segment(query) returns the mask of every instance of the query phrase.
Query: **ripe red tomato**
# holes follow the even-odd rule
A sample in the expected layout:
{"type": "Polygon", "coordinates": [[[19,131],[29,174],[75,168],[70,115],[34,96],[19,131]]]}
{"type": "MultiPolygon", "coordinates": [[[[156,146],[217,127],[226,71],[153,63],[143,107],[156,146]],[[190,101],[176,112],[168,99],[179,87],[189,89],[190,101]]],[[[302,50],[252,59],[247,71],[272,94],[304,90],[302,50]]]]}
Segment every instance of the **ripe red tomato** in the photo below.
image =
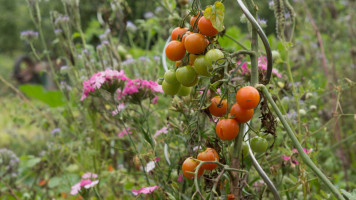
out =
{"type": "Polygon", "coordinates": [[[188,28],[186,28],[177,27],[172,31],[171,38],[172,42],[173,40],[182,39],[184,33],[188,31],[188,28]]]}
{"type": "Polygon", "coordinates": [[[238,103],[242,109],[251,109],[255,108],[258,104],[260,100],[260,96],[258,90],[251,86],[248,86],[240,88],[237,92],[236,97],[237,104],[238,103]]]}
{"type": "MultiPolygon", "coordinates": [[[[203,161],[219,161],[219,157],[217,152],[212,148],[207,148],[206,150],[198,154],[197,159],[203,161]]],[[[212,170],[216,168],[217,166],[217,164],[203,164],[202,166],[204,170],[212,170]]]]}
{"type": "Polygon", "coordinates": [[[192,33],[185,38],[184,45],[187,51],[192,54],[200,54],[204,52],[208,44],[207,43],[204,36],[202,34],[196,33],[192,33]]]}
{"type": "Polygon", "coordinates": [[[192,28],[193,26],[193,30],[194,28],[195,30],[198,25],[199,19],[200,19],[202,15],[198,18],[198,21],[197,18],[199,15],[201,11],[199,11],[199,12],[196,16],[192,16],[190,20],[190,24],[192,28]],[[195,27],[194,25],[195,22],[195,27]]]}
{"type": "Polygon", "coordinates": [[[192,32],[188,31],[183,35],[182,39],[182,43],[185,44],[185,40],[187,36],[192,34],[192,32]]]}
{"type": "Polygon", "coordinates": [[[203,35],[210,36],[214,36],[218,34],[218,30],[215,29],[212,24],[210,20],[211,19],[207,19],[203,16],[204,17],[201,17],[198,23],[198,27],[201,34],[202,33],[203,35]]]}
{"type": "Polygon", "coordinates": [[[165,51],[167,58],[168,58],[173,61],[177,61],[183,59],[185,55],[186,51],[184,46],[182,42],[175,40],[169,43],[166,48],[165,51]]]}
{"type": "Polygon", "coordinates": [[[220,117],[226,114],[227,106],[227,100],[225,99],[224,98],[219,106],[217,105],[220,103],[221,97],[217,96],[216,96],[211,99],[211,105],[209,106],[209,110],[211,114],[217,117],[220,117]]]}
{"type": "Polygon", "coordinates": [[[238,122],[234,119],[222,119],[217,123],[216,128],[216,132],[218,137],[222,140],[232,140],[237,136],[239,131],[239,127],[238,122]]]}
{"type": "Polygon", "coordinates": [[[231,107],[230,114],[233,115],[234,115],[235,119],[240,123],[245,123],[249,121],[252,117],[254,113],[254,110],[252,109],[245,109],[241,108],[241,106],[237,103],[236,103],[231,107]]]}
{"type": "MultiPolygon", "coordinates": [[[[199,164],[199,161],[194,160],[192,157],[189,157],[183,162],[182,166],[182,170],[185,177],[189,179],[194,179],[194,173],[196,169],[196,168],[199,164]]],[[[198,178],[203,174],[204,170],[201,166],[198,172],[198,178]]]]}

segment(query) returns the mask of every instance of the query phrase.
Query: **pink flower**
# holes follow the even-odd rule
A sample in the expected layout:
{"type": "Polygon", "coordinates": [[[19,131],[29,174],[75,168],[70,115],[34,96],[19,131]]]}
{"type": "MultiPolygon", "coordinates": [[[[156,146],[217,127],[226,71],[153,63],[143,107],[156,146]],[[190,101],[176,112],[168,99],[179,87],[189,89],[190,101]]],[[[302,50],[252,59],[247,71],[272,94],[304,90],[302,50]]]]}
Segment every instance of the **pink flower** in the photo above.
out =
{"type": "Polygon", "coordinates": [[[283,159],[287,161],[291,159],[290,158],[292,157],[283,155],[282,158],[283,159]]]}
{"type": "Polygon", "coordinates": [[[154,160],[157,162],[161,160],[161,159],[162,158],[158,157],[154,160]]]}
{"type": "Polygon", "coordinates": [[[120,103],[114,111],[112,111],[112,116],[114,116],[118,114],[119,112],[125,108],[125,104],[124,103],[120,103]]]}
{"type": "Polygon", "coordinates": [[[126,77],[124,72],[122,69],[119,73],[119,71],[107,69],[107,70],[94,74],[89,80],[85,81],[83,81],[83,92],[81,97],[81,101],[82,101],[90,95],[88,94],[95,92],[95,90],[103,89],[108,91],[110,92],[114,92],[119,86],[121,82],[129,81],[130,79],[126,77]]]}
{"type": "Polygon", "coordinates": [[[76,184],[71,187],[71,191],[70,194],[73,195],[79,194],[77,193],[80,191],[81,187],[80,182],[76,184]]]}
{"type": "MultiPolygon", "coordinates": [[[[308,154],[313,151],[313,149],[309,149],[303,148],[303,151],[308,154]]],[[[291,150],[295,153],[298,153],[298,150],[294,148],[294,149],[291,150]]]]}
{"type": "Polygon", "coordinates": [[[184,181],[183,180],[183,174],[180,174],[178,177],[177,181],[180,182],[184,181]]]}
{"type": "Polygon", "coordinates": [[[88,173],[86,173],[82,175],[82,179],[87,179],[94,178],[94,179],[98,177],[98,175],[94,173],[86,172],[88,173]]]}
{"type": "Polygon", "coordinates": [[[296,165],[300,164],[299,163],[298,161],[294,159],[289,156],[287,156],[283,155],[282,158],[283,160],[287,161],[291,160],[292,163],[296,165]]]}
{"type": "Polygon", "coordinates": [[[132,189],[132,193],[136,196],[140,194],[147,194],[151,193],[158,188],[157,184],[156,186],[148,187],[144,187],[140,189],[136,190],[137,189],[132,189]]]}
{"type": "MultiPolygon", "coordinates": [[[[267,61],[266,57],[262,56],[264,57],[259,57],[258,60],[258,65],[261,70],[266,71],[267,69],[267,61]]],[[[242,71],[241,74],[243,75],[247,73],[247,74],[250,73],[250,69],[248,69],[247,64],[251,64],[246,62],[244,63],[243,63],[241,67],[242,71]]],[[[277,69],[273,68],[272,71],[272,73],[276,75],[277,77],[281,78],[282,76],[283,75],[279,73],[277,69]]],[[[238,67],[241,63],[241,61],[238,61],[237,64],[238,67]]]]}
{"type": "Polygon", "coordinates": [[[83,187],[86,189],[92,188],[93,187],[98,184],[99,180],[91,180],[98,177],[98,175],[94,173],[86,172],[88,173],[83,174],[82,176],[82,180],[71,187],[71,191],[70,194],[73,195],[74,195],[78,194],[83,187]]]}
{"type": "Polygon", "coordinates": [[[89,179],[85,179],[87,180],[81,180],[80,185],[82,187],[86,185],[92,184],[90,183],[93,182],[89,179]]]}
{"type": "Polygon", "coordinates": [[[155,96],[152,100],[152,104],[156,104],[158,100],[158,96],[155,96]]]}
{"type": "Polygon", "coordinates": [[[123,137],[123,136],[128,134],[132,134],[131,130],[130,132],[131,128],[127,128],[118,133],[118,137],[123,137]]]}
{"type": "Polygon", "coordinates": [[[84,186],[84,188],[88,189],[93,187],[98,184],[99,180],[95,180],[97,181],[92,181],[91,183],[84,186]]]}
{"type": "Polygon", "coordinates": [[[154,135],[154,137],[156,137],[162,134],[167,134],[168,132],[168,127],[165,127],[161,128],[162,129],[156,131],[154,135]]]}

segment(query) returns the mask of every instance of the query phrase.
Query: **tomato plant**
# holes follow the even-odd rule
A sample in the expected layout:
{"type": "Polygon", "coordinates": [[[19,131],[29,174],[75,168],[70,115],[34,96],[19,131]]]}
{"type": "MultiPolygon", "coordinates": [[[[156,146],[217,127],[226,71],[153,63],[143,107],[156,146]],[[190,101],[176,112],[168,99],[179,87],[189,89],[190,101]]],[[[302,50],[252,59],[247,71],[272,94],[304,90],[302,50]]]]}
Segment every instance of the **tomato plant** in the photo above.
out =
{"type": "Polygon", "coordinates": [[[185,38],[184,43],[185,48],[189,53],[194,54],[200,54],[204,52],[208,44],[207,45],[206,39],[202,34],[196,33],[192,33],[185,38]]]}
{"type": "Polygon", "coordinates": [[[249,121],[252,117],[254,113],[254,110],[252,109],[245,109],[241,108],[241,106],[237,103],[236,103],[231,107],[230,112],[230,114],[235,117],[236,120],[240,123],[244,123],[249,121]]]}
{"type": "Polygon", "coordinates": [[[162,86],[162,88],[165,94],[169,95],[173,95],[177,94],[177,93],[179,90],[181,86],[180,84],[170,84],[165,81],[163,81],[162,86]]]}
{"type": "MultiPolygon", "coordinates": [[[[211,148],[208,148],[202,152],[198,154],[197,159],[203,161],[219,161],[219,156],[215,149],[211,148]]],[[[203,164],[202,167],[205,170],[212,170],[216,168],[217,166],[217,164],[203,164]]]]}
{"type": "Polygon", "coordinates": [[[177,94],[179,96],[188,96],[189,95],[191,91],[191,87],[187,87],[182,85],[181,86],[177,94]]]}
{"type": "Polygon", "coordinates": [[[164,79],[167,83],[175,85],[179,85],[180,84],[177,79],[176,76],[176,72],[172,69],[170,70],[168,70],[164,75],[164,79]]]}
{"type": "Polygon", "coordinates": [[[254,152],[261,153],[265,152],[267,150],[268,144],[267,140],[261,137],[257,136],[253,137],[250,141],[251,148],[254,152]]]}
{"type": "Polygon", "coordinates": [[[177,69],[176,73],[176,77],[179,82],[183,85],[190,88],[191,84],[195,83],[196,79],[197,79],[197,75],[195,71],[192,66],[186,65],[188,66],[181,67],[177,69]]]}
{"type": "MultiPolygon", "coordinates": [[[[189,179],[193,179],[194,178],[194,174],[196,170],[196,168],[199,164],[199,161],[196,160],[191,157],[189,157],[183,162],[182,166],[182,170],[185,177],[189,179]]],[[[198,178],[204,173],[204,169],[200,168],[198,172],[198,178]]]]}
{"type": "Polygon", "coordinates": [[[216,96],[211,99],[211,105],[209,106],[209,110],[211,114],[217,117],[221,117],[226,114],[227,110],[227,106],[228,104],[226,99],[221,100],[221,97],[217,96],[216,96]],[[221,102],[220,104],[220,100],[221,102]]]}
{"type": "Polygon", "coordinates": [[[222,140],[233,140],[238,134],[239,130],[239,126],[237,121],[233,119],[220,119],[216,126],[216,132],[218,137],[222,140]]]}
{"type": "Polygon", "coordinates": [[[186,33],[188,30],[188,28],[184,28],[179,27],[175,28],[172,32],[171,37],[172,42],[174,40],[182,39],[182,38],[185,32],[186,33]]]}
{"type": "Polygon", "coordinates": [[[212,24],[210,20],[205,18],[204,16],[202,17],[201,17],[198,23],[198,27],[200,32],[204,35],[209,36],[214,36],[218,34],[218,30],[215,29],[212,24]]]}
{"type": "Polygon", "coordinates": [[[239,105],[244,109],[252,109],[256,107],[259,103],[260,99],[260,97],[259,93],[257,89],[251,86],[247,86],[239,89],[236,94],[236,100],[239,105]]]}

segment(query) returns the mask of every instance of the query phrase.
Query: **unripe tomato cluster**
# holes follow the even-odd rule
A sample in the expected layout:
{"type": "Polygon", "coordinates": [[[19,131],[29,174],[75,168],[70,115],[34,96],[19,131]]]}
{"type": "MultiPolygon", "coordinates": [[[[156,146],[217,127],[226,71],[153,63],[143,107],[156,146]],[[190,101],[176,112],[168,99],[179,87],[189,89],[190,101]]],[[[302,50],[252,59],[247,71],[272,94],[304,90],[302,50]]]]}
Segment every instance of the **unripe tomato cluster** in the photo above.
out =
{"type": "MultiPolygon", "coordinates": [[[[202,152],[198,154],[197,159],[190,157],[185,160],[182,165],[182,170],[185,177],[189,179],[194,179],[194,174],[196,170],[196,168],[200,163],[200,161],[219,161],[219,156],[217,152],[212,148],[208,148],[202,152]]],[[[197,176],[198,178],[203,174],[205,170],[212,170],[216,168],[217,166],[217,164],[211,163],[213,164],[205,163],[199,169],[197,176]]]]}
{"type": "MultiPolygon", "coordinates": [[[[166,95],[171,95],[186,96],[190,94],[191,87],[195,86],[199,80],[199,76],[203,76],[210,77],[213,64],[218,60],[224,58],[223,52],[218,49],[208,49],[209,42],[208,38],[216,36],[218,32],[212,25],[211,21],[203,16],[201,11],[198,15],[191,17],[190,23],[191,25],[191,31],[183,27],[177,27],[172,31],[171,36],[172,41],[166,46],[165,51],[167,58],[173,61],[176,61],[176,68],[166,72],[164,76],[164,80],[162,83],[162,88],[166,95]],[[188,62],[183,62],[184,58],[188,58],[188,62]]],[[[217,62],[221,64],[221,61],[217,62]]]]}

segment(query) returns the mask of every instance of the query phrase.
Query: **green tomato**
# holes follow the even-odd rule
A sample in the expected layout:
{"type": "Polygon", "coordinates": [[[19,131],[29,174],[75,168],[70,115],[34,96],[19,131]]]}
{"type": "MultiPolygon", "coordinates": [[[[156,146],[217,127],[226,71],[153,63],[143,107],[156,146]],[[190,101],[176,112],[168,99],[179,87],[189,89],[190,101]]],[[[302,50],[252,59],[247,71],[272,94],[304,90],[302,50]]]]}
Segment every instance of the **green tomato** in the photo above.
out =
{"type": "MultiPolygon", "coordinates": [[[[209,66],[210,66],[215,63],[218,59],[224,58],[224,56],[223,52],[218,49],[212,49],[208,51],[205,55],[205,60],[209,66]]],[[[217,62],[220,64],[224,62],[224,61],[225,60],[221,60],[217,62]]]]}
{"type": "Polygon", "coordinates": [[[268,144],[267,140],[261,137],[257,136],[256,136],[250,140],[251,149],[255,152],[260,153],[262,153],[266,151],[268,146],[268,144]]]}
{"type": "Polygon", "coordinates": [[[169,95],[173,95],[177,94],[180,89],[181,85],[179,83],[177,84],[170,84],[165,81],[163,81],[162,86],[162,88],[165,94],[169,95]]]}
{"type": "Polygon", "coordinates": [[[247,157],[249,152],[249,148],[247,144],[248,143],[243,142],[242,145],[242,150],[243,158],[246,158],[247,157]]]}
{"type": "Polygon", "coordinates": [[[179,83],[176,77],[176,72],[172,69],[167,71],[166,71],[164,75],[164,79],[167,83],[172,84],[179,84],[179,83]]]}
{"type": "MultiPolygon", "coordinates": [[[[198,82],[199,80],[198,75],[195,80],[190,84],[186,84],[183,86],[187,87],[191,87],[195,86],[198,82]]],[[[182,83],[182,85],[183,85],[183,84],[182,83]]]]}
{"type": "Polygon", "coordinates": [[[197,78],[197,75],[195,71],[192,66],[183,66],[185,67],[181,67],[176,70],[176,77],[178,81],[179,82],[183,85],[187,87],[191,86],[189,85],[195,82],[197,78]]]}
{"type": "Polygon", "coordinates": [[[182,85],[180,88],[180,89],[177,94],[179,96],[188,96],[189,95],[191,91],[191,87],[186,87],[182,85]]]}
{"type": "Polygon", "coordinates": [[[208,63],[207,63],[204,55],[201,55],[197,57],[194,62],[194,66],[193,67],[197,74],[202,75],[200,76],[205,76],[210,77],[211,75],[209,71],[211,70],[211,64],[210,67],[208,63]]]}

